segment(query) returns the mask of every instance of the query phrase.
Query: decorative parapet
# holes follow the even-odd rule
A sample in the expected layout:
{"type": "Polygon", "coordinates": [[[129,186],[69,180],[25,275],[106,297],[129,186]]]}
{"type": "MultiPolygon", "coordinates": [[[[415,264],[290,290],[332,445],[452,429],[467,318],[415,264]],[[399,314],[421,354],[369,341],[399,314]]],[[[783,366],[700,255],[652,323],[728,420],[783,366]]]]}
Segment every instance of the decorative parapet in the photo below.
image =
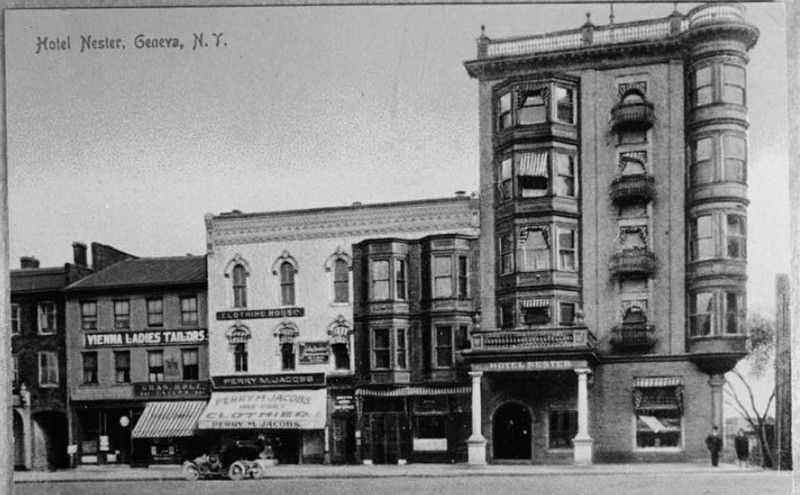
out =
{"type": "Polygon", "coordinates": [[[645,204],[653,200],[656,194],[655,184],[655,180],[653,176],[649,174],[633,174],[629,175],[621,175],[615,178],[611,184],[609,193],[612,201],[619,204],[645,204]]]}
{"type": "Polygon", "coordinates": [[[609,268],[613,275],[618,277],[635,276],[652,276],[656,271],[656,261],[654,253],[646,249],[626,249],[613,255],[611,259],[609,268]]]}
{"type": "Polygon", "coordinates": [[[595,336],[586,328],[558,328],[560,329],[497,331],[478,331],[472,333],[472,351],[528,351],[562,349],[586,349],[595,347],[595,336]]]}
{"type": "Polygon", "coordinates": [[[657,342],[655,334],[655,328],[653,325],[641,324],[622,324],[612,328],[611,343],[617,350],[624,351],[638,351],[643,352],[651,350],[657,342]]]}

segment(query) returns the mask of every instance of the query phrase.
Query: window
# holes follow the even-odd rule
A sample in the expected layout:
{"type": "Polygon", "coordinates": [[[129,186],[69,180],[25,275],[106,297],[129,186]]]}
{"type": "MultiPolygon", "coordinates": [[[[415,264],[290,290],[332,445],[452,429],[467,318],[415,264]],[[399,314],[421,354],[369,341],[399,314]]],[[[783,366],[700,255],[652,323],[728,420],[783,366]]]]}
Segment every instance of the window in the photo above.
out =
{"type": "Polygon", "coordinates": [[[647,171],[646,167],[647,161],[647,151],[627,151],[619,154],[619,169],[621,175],[638,175],[645,174],[647,171]]]}
{"type": "Polygon", "coordinates": [[[115,383],[130,383],[130,351],[120,351],[114,352],[115,368],[115,383]]]}
{"type": "Polygon", "coordinates": [[[159,382],[164,380],[164,372],[163,351],[148,351],[148,381],[153,382],[159,382]]]}
{"type": "Polygon", "coordinates": [[[405,260],[396,259],[394,263],[395,269],[396,295],[396,299],[401,300],[406,300],[406,267],[405,260]]]}
{"type": "Polygon", "coordinates": [[[695,218],[691,225],[691,259],[694,261],[712,258],[714,254],[713,223],[712,215],[702,215],[695,218]]]}
{"type": "Polygon", "coordinates": [[[636,418],[636,448],[677,448],[681,446],[682,397],[682,387],[668,386],[670,387],[646,387],[634,389],[634,399],[636,418]]]}
{"type": "Polygon", "coordinates": [[[513,184],[512,180],[513,172],[512,168],[513,162],[512,157],[502,160],[500,169],[499,180],[500,196],[501,200],[507,200],[512,198],[513,194],[513,184]]]}
{"type": "Polygon", "coordinates": [[[294,343],[290,342],[280,344],[280,349],[282,360],[282,370],[295,370],[295,358],[294,343]]]}
{"type": "Polygon", "coordinates": [[[690,301],[690,333],[693,337],[710,335],[713,327],[714,301],[713,293],[709,292],[701,292],[692,295],[690,301]]]}
{"type": "Polygon", "coordinates": [[[389,299],[390,278],[389,269],[389,260],[379,260],[372,263],[372,300],[376,300],[380,301],[389,299]]]}
{"type": "Polygon", "coordinates": [[[97,352],[87,352],[82,354],[83,380],[83,384],[98,384],[98,357],[97,352]]]}
{"type": "Polygon", "coordinates": [[[564,448],[573,448],[573,438],[576,436],[578,428],[578,419],[576,410],[550,410],[549,415],[548,427],[549,437],[549,448],[553,449],[564,448]]]}
{"type": "Polygon", "coordinates": [[[500,241],[500,245],[499,249],[500,253],[500,274],[512,273],[512,255],[513,237],[511,233],[501,234],[500,241]]]}
{"type": "Polygon", "coordinates": [[[505,302],[500,304],[499,308],[499,312],[500,328],[511,328],[515,326],[515,311],[514,302],[505,302]]]}
{"type": "Polygon", "coordinates": [[[741,215],[729,214],[727,217],[727,255],[729,258],[746,259],[746,236],[745,217],[741,215]]]}
{"type": "Polygon", "coordinates": [[[556,171],[557,175],[555,187],[556,189],[555,193],[560,196],[572,197],[576,197],[575,178],[575,157],[566,153],[555,152],[554,155],[556,171]]]}
{"type": "Polygon", "coordinates": [[[181,317],[181,325],[198,325],[198,314],[197,297],[195,296],[180,297],[181,317]]]}
{"type": "Polygon", "coordinates": [[[451,326],[442,326],[436,325],[434,334],[435,356],[434,361],[436,368],[451,368],[453,365],[453,332],[451,326]]]}
{"type": "Polygon", "coordinates": [[[395,329],[395,347],[396,345],[395,354],[396,358],[395,365],[396,369],[407,369],[408,365],[407,360],[407,331],[403,328],[395,329]]]}
{"type": "Polygon", "coordinates": [[[520,125],[529,125],[547,121],[547,115],[545,99],[545,88],[532,91],[522,91],[519,96],[517,114],[517,123],[520,125]]]}
{"type": "Polygon", "coordinates": [[[14,302],[11,306],[11,328],[12,334],[20,334],[20,306],[14,302]]]}
{"type": "Polygon", "coordinates": [[[248,358],[247,343],[237,343],[233,345],[234,361],[234,368],[235,372],[248,372],[248,358]]]}
{"type": "Polygon", "coordinates": [[[56,332],[56,307],[55,302],[47,301],[38,303],[38,332],[41,334],[52,334],[56,332]]]}
{"type": "Polygon", "coordinates": [[[295,270],[293,265],[288,262],[283,262],[280,267],[281,305],[292,306],[295,304],[295,270]]]}
{"type": "Polygon", "coordinates": [[[727,64],[722,64],[722,101],[728,103],[732,103],[741,105],[745,105],[745,93],[746,81],[745,70],[739,66],[727,64]]]}
{"type": "Polygon", "coordinates": [[[627,225],[619,227],[620,237],[620,246],[622,250],[635,249],[645,249],[647,246],[647,227],[643,225],[627,225]]]}
{"type": "Polygon", "coordinates": [[[333,268],[334,276],[334,302],[339,303],[344,303],[349,302],[349,270],[347,261],[338,258],[334,263],[334,270],[333,268]]]}
{"type": "Polygon", "coordinates": [[[350,362],[348,345],[345,343],[332,343],[331,346],[331,351],[333,355],[335,369],[340,370],[346,370],[350,368],[350,362]]]}
{"type": "Polygon", "coordinates": [[[536,299],[538,300],[526,301],[523,302],[523,317],[525,325],[536,326],[540,326],[549,324],[551,320],[550,315],[550,304],[548,300],[544,299],[536,299]]]}
{"type": "Polygon", "coordinates": [[[522,153],[517,155],[518,159],[517,168],[517,182],[520,196],[524,198],[542,197],[548,193],[549,180],[548,161],[548,152],[538,152],[536,153],[522,153]]]}
{"type": "Polygon", "coordinates": [[[745,323],[746,313],[744,309],[743,295],[739,293],[725,292],[725,334],[742,334],[746,333],[746,328],[745,323]]]}
{"type": "Polygon", "coordinates": [[[714,171],[712,158],[713,150],[713,140],[710,138],[703,138],[698,140],[692,145],[691,152],[692,156],[691,177],[692,186],[713,181],[714,177],[714,171]]]}
{"type": "Polygon", "coordinates": [[[693,106],[697,107],[712,103],[713,99],[713,78],[712,76],[713,66],[705,66],[695,71],[692,78],[692,85],[691,94],[693,106]]]}
{"type": "Polygon", "coordinates": [[[563,303],[563,302],[559,304],[559,322],[560,326],[571,326],[575,324],[575,303],[563,303]]]}
{"type": "Polygon", "coordinates": [[[452,297],[453,290],[452,283],[452,271],[451,256],[434,256],[433,261],[434,297],[435,298],[447,298],[452,297]]]}
{"type": "Polygon", "coordinates": [[[159,298],[155,299],[146,299],[147,317],[147,325],[150,327],[159,327],[163,326],[163,299],[159,298]]]}
{"type": "Polygon", "coordinates": [[[114,314],[114,329],[126,329],[130,328],[130,304],[128,300],[117,300],[113,302],[114,314]]]}
{"type": "Polygon", "coordinates": [[[372,365],[373,369],[390,369],[390,357],[391,353],[390,348],[390,337],[389,328],[374,328],[372,334],[372,349],[373,361],[372,365]]]}
{"type": "Polygon", "coordinates": [[[575,93],[574,89],[564,87],[560,86],[556,86],[555,94],[556,98],[556,120],[564,123],[571,124],[575,124],[575,93]]]}
{"type": "Polygon", "coordinates": [[[39,385],[42,387],[57,387],[59,382],[58,365],[58,358],[56,352],[38,352],[39,362],[39,385]]]}
{"type": "Polygon", "coordinates": [[[441,415],[419,415],[414,417],[415,426],[414,431],[414,439],[442,439],[446,441],[443,445],[443,450],[446,450],[447,426],[446,416],[441,415]]]}
{"type": "Polygon", "coordinates": [[[465,299],[469,297],[469,281],[468,258],[467,256],[458,256],[458,297],[461,299],[465,299]]]}
{"type": "Polygon", "coordinates": [[[198,349],[181,349],[182,367],[182,380],[199,380],[199,354],[198,349]]]}
{"type": "Polygon", "coordinates": [[[501,131],[511,126],[512,122],[512,97],[511,92],[501,95],[498,101],[498,130],[501,131]]]}
{"type": "Polygon", "coordinates": [[[559,270],[568,270],[573,271],[577,269],[577,259],[576,255],[577,251],[576,234],[576,229],[572,228],[558,228],[559,270]]]}
{"type": "Polygon", "coordinates": [[[548,242],[547,231],[542,228],[537,228],[533,229],[525,230],[520,233],[519,254],[520,271],[537,271],[550,269],[550,254],[548,242]]]}
{"type": "Polygon", "coordinates": [[[234,306],[236,308],[243,308],[247,307],[247,295],[246,278],[247,274],[243,265],[238,264],[233,267],[233,281],[232,288],[233,286],[234,306]]]}
{"type": "Polygon", "coordinates": [[[746,142],[742,137],[734,135],[724,135],[723,140],[724,171],[724,180],[728,181],[745,182],[746,178],[746,142]]]}

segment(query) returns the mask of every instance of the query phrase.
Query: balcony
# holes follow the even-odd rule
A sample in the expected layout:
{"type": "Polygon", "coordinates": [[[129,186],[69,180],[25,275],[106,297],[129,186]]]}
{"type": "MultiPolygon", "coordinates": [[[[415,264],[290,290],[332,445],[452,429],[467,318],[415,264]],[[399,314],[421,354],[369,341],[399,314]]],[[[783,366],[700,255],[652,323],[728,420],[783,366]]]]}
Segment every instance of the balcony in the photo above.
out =
{"type": "Polygon", "coordinates": [[[614,106],[611,111],[612,117],[611,121],[613,130],[617,131],[630,130],[646,130],[652,127],[655,121],[654,105],[650,102],[641,100],[630,102],[622,102],[614,106]]]}
{"type": "Polygon", "coordinates": [[[620,278],[627,277],[648,277],[652,275],[656,272],[656,262],[655,255],[650,251],[646,249],[627,249],[612,255],[609,268],[613,275],[620,278]]]}
{"type": "Polygon", "coordinates": [[[647,174],[633,174],[631,175],[621,175],[614,179],[610,187],[610,196],[612,201],[618,205],[635,204],[646,204],[654,199],[656,193],[654,176],[647,174]]]}
{"type": "Polygon", "coordinates": [[[721,336],[711,335],[713,336],[690,337],[687,342],[687,348],[690,360],[699,368],[710,375],[726,373],[735,367],[738,361],[746,356],[747,352],[746,345],[747,335],[727,335],[721,336]]]}
{"type": "Polygon", "coordinates": [[[581,328],[564,328],[540,330],[520,330],[480,331],[472,333],[472,352],[478,352],[492,351],[497,352],[514,352],[562,350],[587,350],[595,347],[595,337],[586,327],[581,328]]]}
{"type": "Polygon", "coordinates": [[[613,328],[610,342],[615,349],[622,352],[646,352],[652,349],[658,341],[655,335],[655,326],[642,323],[624,323],[613,328]]]}

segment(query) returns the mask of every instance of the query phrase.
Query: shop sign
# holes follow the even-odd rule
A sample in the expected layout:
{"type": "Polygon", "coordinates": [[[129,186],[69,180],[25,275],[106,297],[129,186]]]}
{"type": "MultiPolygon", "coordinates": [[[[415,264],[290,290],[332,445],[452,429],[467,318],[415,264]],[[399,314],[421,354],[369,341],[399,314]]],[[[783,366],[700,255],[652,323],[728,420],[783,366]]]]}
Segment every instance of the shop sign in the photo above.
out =
{"type": "Polygon", "coordinates": [[[206,329],[199,329],[195,330],[172,330],[109,332],[97,333],[84,333],[84,347],[138,346],[185,344],[191,344],[206,343],[208,338],[206,329]]]}
{"type": "Polygon", "coordinates": [[[217,320],[232,320],[255,319],[280,318],[291,317],[304,317],[304,308],[296,308],[259,309],[251,310],[221,311],[216,313],[217,320]]]}
{"type": "Polygon", "coordinates": [[[302,364],[327,364],[329,361],[329,351],[327,341],[316,341],[314,342],[301,342],[298,344],[299,352],[298,362],[302,364]]]}
{"type": "Polygon", "coordinates": [[[322,389],[311,390],[260,391],[242,392],[214,392],[208,404],[198,420],[198,429],[298,429],[305,430],[324,429],[326,421],[326,391],[322,389]]]}
{"type": "Polygon", "coordinates": [[[334,398],[334,411],[339,412],[351,412],[355,410],[354,398],[353,395],[335,395],[334,398]]]}
{"type": "Polygon", "coordinates": [[[477,363],[472,365],[472,371],[499,372],[532,371],[547,371],[570,370],[581,368],[587,368],[589,364],[585,361],[557,360],[552,361],[524,361],[502,362],[477,363]]]}
{"type": "Polygon", "coordinates": [[[238,376],[218,376],[212,378],[214,388],[231,390],[240,389],[267,389],[290,388],[317,388],[325,386],[325,373],[294,373],[292,374],[281,374],[238,376]]]}
{"type": "Polygon", "coordinates": [[[441,396],[443,397],[421,397],[415,398],[413,405],[414,412],[430,413],[435,412],[446,413],[448,409],[447,401],[447,397],[441,396]]]}
{"type": "Polygon", "coordinates": [[[201,382],[188,381],[186,382],[150,382],[134,383],[133,386],[134,397],[139,398],[162,399],[191,398],[206,398],[210,394],[208,382],[203,381],[201,382]]]}

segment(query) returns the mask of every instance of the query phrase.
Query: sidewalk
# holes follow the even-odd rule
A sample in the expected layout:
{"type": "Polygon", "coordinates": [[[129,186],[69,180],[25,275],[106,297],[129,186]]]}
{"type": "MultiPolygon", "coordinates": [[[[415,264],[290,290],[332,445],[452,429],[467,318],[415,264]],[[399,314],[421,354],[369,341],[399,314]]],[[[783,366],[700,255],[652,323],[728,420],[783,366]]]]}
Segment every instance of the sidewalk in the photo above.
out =
{"type": "MultiPolygon", "coordinates": [[[[716,469],[707,464],[597,464],[589,467],[542,465],[512,465],[496,464],[481,466],[473,466],[465,464],[411,464],[402,466],[394,465],[284,465],[271,468],[263,479],[278,478],[288,479],[297,478],[322,479],[337,478],[443,477],[484,476],[532,476],[595,475],[664,475],[709,473],[723,471],[727,474],[769,472],[757,467],[739,468],[731,464],[721,464],[716,469]]],[[[54,471],[19,471],[14,473],[14,483],[114,481],[135,481],[146,480],[159,481],[183,479],[180,465],[165,465],[146,468],[131,468],[127,466],[81,466],[75,469],[54,471]]]]}

